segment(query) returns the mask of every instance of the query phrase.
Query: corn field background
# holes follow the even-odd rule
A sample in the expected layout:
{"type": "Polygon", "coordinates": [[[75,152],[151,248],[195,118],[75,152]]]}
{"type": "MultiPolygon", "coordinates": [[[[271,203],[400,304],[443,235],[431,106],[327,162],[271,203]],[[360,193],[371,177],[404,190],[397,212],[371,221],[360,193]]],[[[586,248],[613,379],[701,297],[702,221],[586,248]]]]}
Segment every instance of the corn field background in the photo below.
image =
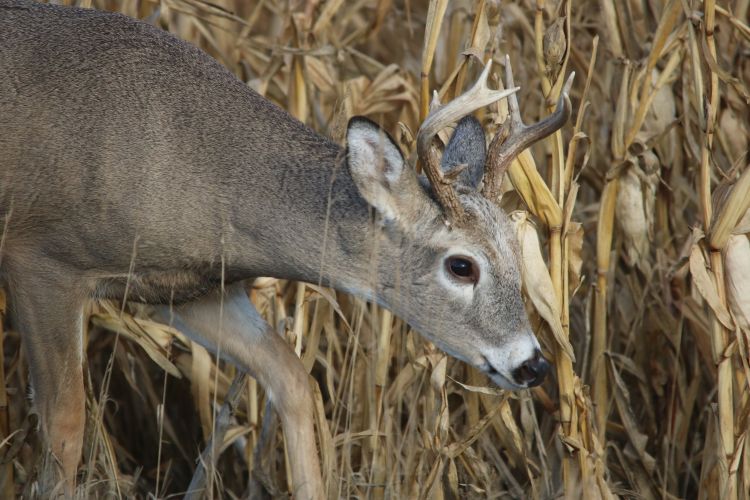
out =
{"type": "MultiPolygon", "coordinates": [[[[506,174],[502,204],[512,215],[522,245],[528,311],[554,371],[542,386],[519,394],[498,390],[480,372],[446,356],[386,310],[319,286],[261,278],[248,291],[259,312],[289,340],[317,383],[316,429],[328,498],[750,498],[750,155],[750,0],[455,0],[211,0],[83,0],[77,5],[120,12],[157,25],[205,49],[252,87],[321,133],[342,142],[348,117],[363,114],[383,124],[413,158],[414,137],[435,89],[444,103],[469,87],[489,58],[494,58],[492,85],[500,86],[505,54],[510,56],[526,123],[551,113],[566,77],[574,70],[572,121],[557,133],[520,155],[506,174]]],[[[196,469],[196,459],[214,434],[219,460],[207,470],[208,497],[243,498],[260,483],[273,498],[291,494],[283,436],[263,393],[252,379],[240,385],[235,367],[222,362],[171,327],[150,320],[141,305],[92,303],[87,333],[87,428],[79,486],[81,497],[183,497],[196,469]],[[229,392],[235,412],[220,411],[229,392]]],[[[28,399],[28,372],[18,334],[6,328],[1,335],[0,406],[0,497],[31,496],[40,439],[28,399]]],[[[504,102],[477,112],[491,137],[507,115],[504,102]]]]}

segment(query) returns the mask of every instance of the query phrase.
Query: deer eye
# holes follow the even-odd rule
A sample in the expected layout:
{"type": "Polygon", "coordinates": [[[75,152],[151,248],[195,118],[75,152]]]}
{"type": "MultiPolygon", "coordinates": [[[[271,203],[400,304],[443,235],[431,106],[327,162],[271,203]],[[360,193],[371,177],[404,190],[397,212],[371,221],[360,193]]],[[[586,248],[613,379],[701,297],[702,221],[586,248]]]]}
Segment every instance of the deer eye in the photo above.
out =
{"type": "Polygon", "coordinates": [[[476,284],[479,280],[479,269],[475,261],[469,257],[463,256],[453,256],[446,259],[446,267],[451,276],[462,283],[471,284],[476,284]]]}

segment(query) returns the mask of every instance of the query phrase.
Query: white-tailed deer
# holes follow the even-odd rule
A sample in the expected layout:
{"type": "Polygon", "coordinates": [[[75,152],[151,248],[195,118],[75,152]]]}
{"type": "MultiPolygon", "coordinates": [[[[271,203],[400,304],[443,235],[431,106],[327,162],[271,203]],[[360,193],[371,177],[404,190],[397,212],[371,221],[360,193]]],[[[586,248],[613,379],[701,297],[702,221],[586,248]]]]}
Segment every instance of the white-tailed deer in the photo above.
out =
{"type": "Polygon", "coordinates": [[[517,245],[506,216],[484,192],[495,192],[505,167],[523,148],[562,127],[571,113],[566,89],[554,115],[528,128],[521,123],[508,64],[506,92],[488,89],[489,63],[471,91],[430,114],[418,133],[418,153],[430,184],[407,165],[397,144],[373,122],[357,116],[348,123],[346,149],[322,137],[256,93],[202,51],[150,25],[120,15],[13,0],[0,0],[0,219],[3,223],[0,275],[9,295],[11,325],[22,335],[44,436],[72,493],[81,452],[84,421],[82,310],[86,300],[105,298],[149,303],[195,340],[212,349],[221,341],[221,355],[259,379],[282,419],[297,498],[322,498],[323,492],[313,432],[312,399],[307,374],[295,354],[253,308],[241,281],[263,276],[320,283],[373,300],[394,311],[441,349],[487,373],[501,388],[520,389],[540,384],[549,367],[530,328],[522,300],[517,245]],[[463,118],[479,108],[509,95],[511,107],[510,127],[486,149],[484,132],[475,118],[463,118]],[[441,160],[432,138],[440,130],[459,122],[441,160]]]}

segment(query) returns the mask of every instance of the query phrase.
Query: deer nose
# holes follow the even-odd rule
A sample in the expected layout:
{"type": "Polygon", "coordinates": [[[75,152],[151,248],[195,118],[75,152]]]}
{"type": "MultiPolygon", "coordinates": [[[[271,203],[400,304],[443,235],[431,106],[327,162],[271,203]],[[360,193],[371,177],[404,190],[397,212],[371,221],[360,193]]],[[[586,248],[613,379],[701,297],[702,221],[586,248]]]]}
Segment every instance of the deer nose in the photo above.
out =
{"type": "Polygon", "coordinates": [[[540,350],[536,350],[534,356],[526,361],[512,373],[513,377],[517,383],[531,387],[536,386],[541,384],[549,370],[551,365],[543,356],[540,350]]]}

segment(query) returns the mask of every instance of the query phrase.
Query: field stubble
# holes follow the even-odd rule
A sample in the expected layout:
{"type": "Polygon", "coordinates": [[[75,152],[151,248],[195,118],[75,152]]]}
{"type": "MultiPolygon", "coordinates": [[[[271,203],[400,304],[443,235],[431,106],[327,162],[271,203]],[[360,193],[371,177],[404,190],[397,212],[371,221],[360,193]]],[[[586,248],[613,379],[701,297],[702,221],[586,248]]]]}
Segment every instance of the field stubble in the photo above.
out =
{"type": "MultiPolygon", "coordinates": [[[[318,384],[315,422],[329,498],[547,498],[559,496],[594,498],[750,498],[750,446],[747,442],[750,412],[750,169],[748,165],[750,54],[749,2],[704,0],[448,1],[237,0],[85,1],[80,4],[146,19],[207,50],[248,84],[318,131],[342,142],[347,118],[361,113],[383,123],[409,154],[435,88],[444,103],[468,87],[488,58],[495,58],[493,85],[499,85],[505,53],[512,62],[523,116],[528,122],[549,114],[569,73],[574,70],[572,123],[518,157],[506,174],[502,203],[511,214],[523,248],[528,312],[556,372],[540,388],[515,394],[494,389],[483,374],[443,354],[385,309],[314,285],[261,278],[248,290],[258,310],[287,337],[318,384]]],[[[266,471],[255,478],[276,495],[289,490],[283,437],[258,386],[172,328],[150,320],[138,304],[92,303],[88,329],[88,420],[80,494],[130,496],[183,494],[195,470],[195,458],[213,434],[220,458],[206,473],[215,497],[243,496],[253,468],[266,471]],[[228,392],[237,405],[233,417],[220,411],[228,392]]],[[[0,429],[3,439],[0,485],[4,496],[29,489],[39,442],[27,399],[27,370],[16,332],[0,331],[4,364],[0,374],[0,429]]],[[[493,134],[508,112],[503,102],[476,113],[493,134]]]]}

